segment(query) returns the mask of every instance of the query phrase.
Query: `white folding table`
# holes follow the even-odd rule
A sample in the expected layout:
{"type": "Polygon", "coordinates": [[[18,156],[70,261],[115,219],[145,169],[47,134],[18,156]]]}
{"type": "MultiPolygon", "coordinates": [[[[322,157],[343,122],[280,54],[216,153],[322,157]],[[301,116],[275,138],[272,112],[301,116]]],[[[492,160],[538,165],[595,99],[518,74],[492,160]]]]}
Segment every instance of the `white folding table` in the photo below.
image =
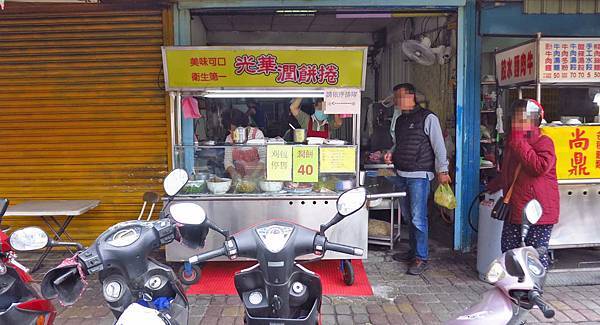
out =
{"type": "MultiPolygon", "coordinates": [[[[74,241],[66,230],[73,218],[83,214],[101,204],[99,200],[30,200],[13,206],[9,206],[8,210],[6,211],[5,216],[18,217],[40,217],[53,233],[55,241],[61,241],[63,235],[67,237],[69,241],[74,241]],[[66,218],[62,224],[55,218],[59,216],[65,216],[66,218]]],[[[40,267],[52,248],[48,246],[42,255],[30,272],[35,272],[40,267]]]]}

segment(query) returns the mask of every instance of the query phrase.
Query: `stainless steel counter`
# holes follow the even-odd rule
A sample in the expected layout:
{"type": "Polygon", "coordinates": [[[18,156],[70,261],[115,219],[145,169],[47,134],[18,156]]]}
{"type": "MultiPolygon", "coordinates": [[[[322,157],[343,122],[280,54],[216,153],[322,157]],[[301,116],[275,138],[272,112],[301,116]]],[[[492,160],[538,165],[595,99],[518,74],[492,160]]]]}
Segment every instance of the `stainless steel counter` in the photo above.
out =
{"type": "MultiPolygon", "coordinates": [[[[337,212],[335,205],[338,195],[334,193],[329,195],[285,196],[266,197],[261,195],[201,196],[181,196],[174,199],[178,201],[184,201],[193,202],[203,207],[211,220],[224,229],[229,229],[231,233],[235,233],[245,228],[273,219],[281,219],[291,221],[306,227],[317,230],[320,225],[330,220],[337,212]]],[[[327,235],[331,241],[362,248],[366,254],[362,257],[353,256],[330,252],[326,253],[324,259],[358,259],[367,257],[368,210],[364,208],[328,230],[327,235]]],[[[220,247],[223,243],[223,237],[215,232],[210,231],[204,248],[200,250],[193,250],[175,242],[166,246],[166,261],[182,261],[195,254],[220,247]]],[[[306,259],[316,257],[311,255],[304,257],[306,259]]],[[[217,260],[229,260],[224,257],[217,260]]]]}
{"type": "Polygon", "coordinates": [[[550,248],[558,249],[562,248],[583,247],[600,246],[600,183],[580,184],[565,184],[565,182],[560,182],[559,186],[560,196],[560,216],[559,223],[554,226],[550,240],[550,248]]]}

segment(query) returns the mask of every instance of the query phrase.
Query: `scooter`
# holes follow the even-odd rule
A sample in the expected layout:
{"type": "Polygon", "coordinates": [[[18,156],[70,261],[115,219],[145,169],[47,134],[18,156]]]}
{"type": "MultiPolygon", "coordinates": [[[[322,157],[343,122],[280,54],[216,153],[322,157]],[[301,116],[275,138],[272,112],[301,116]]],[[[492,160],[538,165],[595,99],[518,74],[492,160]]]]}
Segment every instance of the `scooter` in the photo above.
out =
{"type": "MultiPolygon", "coordinates": [[[[79,250],[73,257],[65,259],[59,266],[46,273],[41,284],[43,296],[49,299],[57,298],[65,307],[74,304],[82,294],[87,286],[86,277],[97,273],[102,286],[103,296],[115,318],[117,325],[148,324],[188,325],[189,303],[183,287],[170,267],[162,264],[148,255],[179,237],[177,223],[167,218],[156,221],[143,221],[137,220],[122,222],[111,227],[101,234],[89,248],[85,249],[80,243],[64,242],[56,242],[50,239],[44,231],[36,227],[29,227],[15,231],[10,238],[11,243],[20,250],[32,250],[46,247],[67,246],[76,246],[79,250]]],[[[188,180],[187,173],[181,170],[174,170],[164,179],[164,186],[167,196],[172,199],[184,186],[188,180]]]]}
{"type": "MultiPolygon", "coordinates": [[[[383,195],[367,195],[365,188],[356,188],[342,193],[336,203],[338,213],[326,224],[320,226],[320,231],[312,230],[288,221],[280,220],[272,220],[241,231],[230,236],[227,231],[221,230],[209,220],[201,207],[192,203],[175,203],[170,208],[171,217],[186,227],[191,226],[201,229],[210,228],[222,234],[226,238],[223,247],[190,257],[189,262],[193,264],[199,263],[225,255],[231,260],[241,257],[256,259],[258,264],[236,273],[234,280],[237,291],[245,307],[245,324],[320,324],[320,311],[322,299],[322,288],[319,276],[301,265],[296,260],[300,255],[315,254],[319,260],[328,250],[356,256],[363,256],[363,249],[349,246],[328,241],[325,233],[328,229],[359,210],[364,206],[368,198],[399,197],[405,193],[387,193],[383,195]]],[[[193,231],[188,234],[193,237],[193,231]]]]}
{"type": "Polygon", "coordinates": [[[548,319],[554,317],[555,311],[543,301],[542,297],[546,274],[545,268],[539,260],[539,256],[546,253],[546,248],[536,249],[530,246],[526,248],[525,239],[530,227],[538,222],[542,214],[542,208],[537,200],[532,200],[524,207],[521,232],[521,247],[506,252],[492,263],[487,274],[487,280],[495,286],[483,294],[482,301],[464,311],[460,316],[445,323],[449,325],[470,324],[478,325],[523,324],[525,318],[531,309],[535,306],[539,307],[543,314],[548,319]]]}
{"type": "MultiPolygon", "coordinates": [[[[0,324],[14,324],[49,325],[53,324],[56,314],[56,310],[50,301],[42,298],[36,285],[32,283],[32,278],[28,273],[28,269],[17,261],[16,256],[9,242],[9,238],[3,229],[0,233],[0,324]]],[[[0,199],[0,217],[6,212],[9,202],[7,199],[0,199]]]]}

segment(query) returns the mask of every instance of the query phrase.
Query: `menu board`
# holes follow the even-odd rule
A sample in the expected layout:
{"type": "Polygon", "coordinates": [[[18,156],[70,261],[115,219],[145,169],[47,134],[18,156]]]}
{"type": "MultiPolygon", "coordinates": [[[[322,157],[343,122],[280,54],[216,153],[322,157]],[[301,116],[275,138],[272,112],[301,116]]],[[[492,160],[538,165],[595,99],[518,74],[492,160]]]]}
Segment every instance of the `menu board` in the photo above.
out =
{"type": "Polygon", "coordinates": [[[536,44],[534,41],[526,44],[502,51],[497,53],[495,57],[496,65],[496,74],[499,86],[513,85],[535,81],[536,75],[535,48],[536,44]]]}
{"type": "Polygon", "coordinates": [[[292,181],[292,147],[284,145],[267,145],[267,181],[292,181]]]}
{"type": "Polygon", "coordinates": [[[293,146],[293,167],[292,178],[293,182],[318,182],[319,170],[319,146],[306,146],[293,146]]]}
{"type": "Polygon", "coordinates": [[[561,39],[541,38],[539,50],[540,82],[545,83],[583,83],[600,82],[600,39],[585,39],[581,38],[569,39],[559,38],[561,39]]]}
{"type": "Polygon", "coordinates": [[[600,179],[600,126],[561,126],[559,127],[542,127],[542,133],[548,136],[553,140],[557,159],[556,164],[557,175],[558,179],[600,179]]]}
{"type": "Polygon", "coordinates": [[[356,173],[356,151],[354,147],[320,147],[320,173],[356,173]]]}

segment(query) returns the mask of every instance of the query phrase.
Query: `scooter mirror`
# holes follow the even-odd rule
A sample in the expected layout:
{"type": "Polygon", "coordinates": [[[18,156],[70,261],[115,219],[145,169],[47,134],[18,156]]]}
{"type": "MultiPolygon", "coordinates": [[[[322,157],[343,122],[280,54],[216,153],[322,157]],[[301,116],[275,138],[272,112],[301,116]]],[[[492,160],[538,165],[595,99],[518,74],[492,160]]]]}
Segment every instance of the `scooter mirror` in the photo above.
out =
{"type": "Polygon", "coordinates": [[[203,208],[196,204],[189,202],[183,202],[181,203],[172,204],[169,209],[172,218],[177,222],[186,225],[199,225],[203,224],[206,220],[206,214],[203,208]]]}
{"type": "Polygon", "coordinates": [[[537,223],[541,217],[543,213],[543,210],[539,202],[535,199],[533,199],[526,204],[523,211],[523,224],[529,223],[527,224],[533,225],[537,223]]]}
{"type": "Polygon", "coordinates": [[[168,196],[173,196],[177,194],[185,185],[188,182],[189,178],[188,174],[185,170],[181,169],[175,169],[170,172],[164,180],[163,184],[165,192],[168,196]]]}
{"type": "Polygon", "coordinates": [[[362,208],[366,204],[367,194],[366,189],[362,187],[360,187],[353,189],[349,190],[341,194],[337,201],[337,209],[339,214],[344,217],[348,216],[356,212],[362,208]]]}
{"type": "Polygon", "coordinates": [[[20,251],[28,251],[40,249],[48,246],[49,242],[49,238],[45,232],[41,229],[37,227],[25,227],[27,228],[20,229],[12,233],[10,237],[10,244],[15,250],[20,251]]]}

